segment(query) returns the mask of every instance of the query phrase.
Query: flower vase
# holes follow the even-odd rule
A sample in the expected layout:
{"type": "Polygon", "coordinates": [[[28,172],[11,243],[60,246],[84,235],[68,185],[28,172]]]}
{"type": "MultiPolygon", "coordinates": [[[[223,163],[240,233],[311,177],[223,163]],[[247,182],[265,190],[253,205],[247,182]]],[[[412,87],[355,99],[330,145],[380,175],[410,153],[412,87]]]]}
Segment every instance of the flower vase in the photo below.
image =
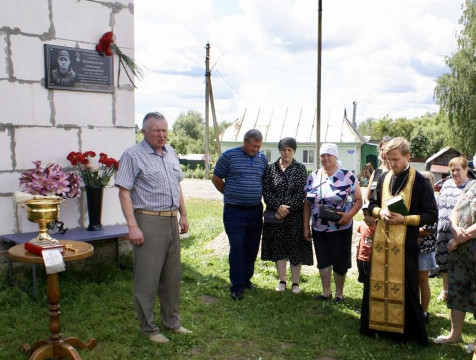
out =
{"type": "Polygon", "coordinates": [[[88,212],[89,224],[87,228],[88,231],[97,231],[102,230],[101,218],[102,210],[103,194],[104,186],[85,186],[86,192],[87,204],[88,212]]]}

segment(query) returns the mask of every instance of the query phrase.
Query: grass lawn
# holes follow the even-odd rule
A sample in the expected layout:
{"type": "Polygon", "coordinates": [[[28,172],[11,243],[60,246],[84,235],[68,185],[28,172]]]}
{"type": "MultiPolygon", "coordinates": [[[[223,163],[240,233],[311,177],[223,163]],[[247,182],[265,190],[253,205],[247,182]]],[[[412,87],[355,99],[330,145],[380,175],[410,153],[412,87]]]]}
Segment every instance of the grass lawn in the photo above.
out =
{"type": "MultiPolygon", "coordinates": [[[[414,344],[394,344],[387,340],[377,340],[359,336],[359,316],[362,288],[353,275],[349,276],[345,290],[347,301],[340,305],[318,302],[312,298],[321,291],[319,277],[314,274],[303,275],[301,283],[302,294],[295,295],[290,292],[278,293],[274,291],[277,280],[274,264],[257,261],[254,282],[259,288],[246,292],[243,301],[232,301],[229,292],[227,256],[205,246],[222,231],[222,204],[215,201],[188,199],[187,204],[191,226],[191,237],[182,241],[182,279],[181,314],[183,325],[194,332],[188,336],[163,331],[172,341],[164,345],[155,344],[139,334],[132,298],[132,273],[130,269],[120,270],[112,263],[94,265],[88,270],[70,270],[60,274],[61,291],[62,331],[63,336],[77,336],[84,340],[92,336],[99,342],[94,350],[80,350],[82,360],[143,359],[377,359],[471,359],[463,350],[463,345],[432,345],[426,349],[414,344]]],[[[31,343],[48,336],[48,318],[46,294],[46,275],[42,275],[38,291],[40,298],[36,302],[16,287],[7,286],[6,275],[2,274],[0,286],[0,360],[28,359],[19,346],[25,342],[31,343]]],[[[441,288],[441,279],[431,279],[433,300],[430,306],[431,322],[428,327],[429,336],[435,337],[450,330],[447,306],[434,301],[441,288]]],[[[475,320],[468,314],[464,329],[464,343],[471,342],[476,334],[475,320]]],[[[121,260],[130,265],[131,257],[121,260]]]]}

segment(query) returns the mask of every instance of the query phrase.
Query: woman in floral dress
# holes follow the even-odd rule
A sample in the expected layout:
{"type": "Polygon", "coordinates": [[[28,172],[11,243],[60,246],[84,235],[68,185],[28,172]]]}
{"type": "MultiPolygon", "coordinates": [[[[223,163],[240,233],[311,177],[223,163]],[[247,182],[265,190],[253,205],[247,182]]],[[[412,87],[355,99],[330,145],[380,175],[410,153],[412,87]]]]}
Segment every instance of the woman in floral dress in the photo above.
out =
{"type": "MultiPolygon", "coordinates": [[[[451,230],[454,237],[448,242],[449,258],[448,293],[447,304],[451,311],[451,333],[447,336],[442,334],[434,341],[438,343],[452,343],[461,341],[462,335],[463,324],[466,312],[476,314],[476,181],[471,181],[465,188],[456,205],[451,215],[451,230]]],[[[472,351],[475,345],[471,344],[466,348],[472,351]]]]}
{"type": "Polygon", "coordinates": [[[442,274],[443,284],[442,291],[438,297],[438,301],[446,301],[448,290],[448,262],[449,254],[447,247],[449,240],[453,238],[450,225],[450,216],[457,201],[466,186],[469,182],[468,175],[468,161],[463,157],[456,157],[451,159],[448,165],[450,172],[451,178],[445,182],[439,194],[437,202],[438,208],[438,216],[437,237],[435,258],[438,266],[438,271],[442,274]]]}

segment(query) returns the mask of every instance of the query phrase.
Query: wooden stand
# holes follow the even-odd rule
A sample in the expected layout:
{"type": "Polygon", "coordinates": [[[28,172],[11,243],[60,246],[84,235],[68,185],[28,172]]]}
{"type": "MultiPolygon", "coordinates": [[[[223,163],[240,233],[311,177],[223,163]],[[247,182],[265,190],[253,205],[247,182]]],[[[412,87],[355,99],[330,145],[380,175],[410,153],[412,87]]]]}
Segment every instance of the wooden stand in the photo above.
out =
{"type": "MultiPolygon", "coordinates": [[[[29,360],[41,360],[53,358],[66,358],[74,360],[81,360],[80,356],[74,347],[92,349],[98,344],[95,339],[91,338],[84,342],[76,337],[72,337],[62,338],[60,332],[61,328],[60,319],[60,288],[58,274],[48,274],[47,287],[47,293],[49,314],[50,320],[49,325],[50,335],[48,340],[39,340],[32,346],[23,343],[22,347],[30,356],[29,360]]],[[[93,254],[93,246],[84,242],[65,240],[59,241],[65,245],[69,245],[71,250],[66,250],[63,256],[65,262],[73,261],[87,258],[93,254]]],[[[43,263],[42,257],[32,254],[25,250],[23,245],[17,245],[9,249],[8,254],[14,260],[29,263],[43,263]]]]}

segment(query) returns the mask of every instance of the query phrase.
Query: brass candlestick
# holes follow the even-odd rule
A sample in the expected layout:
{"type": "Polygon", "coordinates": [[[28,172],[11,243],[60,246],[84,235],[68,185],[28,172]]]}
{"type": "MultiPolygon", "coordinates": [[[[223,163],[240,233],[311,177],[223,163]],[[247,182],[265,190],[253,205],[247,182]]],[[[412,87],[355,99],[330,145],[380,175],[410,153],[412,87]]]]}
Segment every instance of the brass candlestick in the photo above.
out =
{"type": "Polygon", "coordinates": [[[62,201],[61,197],[53,199],[35,199],[25,202],[27,215],[28,220],[39,224],[40,229],[38,235],[29,242],[39,245],[49,245],[57,243],[59,242],[48,234],[47,224],[56,221],[59,215],[59,205],[62,201]]]}

